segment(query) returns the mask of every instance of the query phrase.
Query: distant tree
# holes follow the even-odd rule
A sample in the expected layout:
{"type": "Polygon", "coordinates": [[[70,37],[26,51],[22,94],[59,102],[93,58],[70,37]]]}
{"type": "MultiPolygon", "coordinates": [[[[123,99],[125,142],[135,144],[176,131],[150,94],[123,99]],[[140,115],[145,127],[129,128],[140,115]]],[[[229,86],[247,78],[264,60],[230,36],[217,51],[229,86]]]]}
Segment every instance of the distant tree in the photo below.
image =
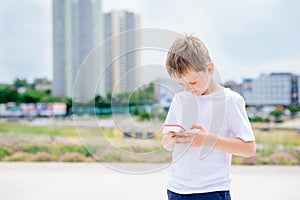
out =
{"type": "Polygon", "coordinates": [[[107,101],[111,102],[112,98],[112,93],[108,93],[106,97],[107,101]]]}
{"type": "Polygon", "coordinates": [[[272,115],[275,117],[275,121],[277,122],[281,122],[282,121],[281,118],[284,114],[284,111],[280,110],[274,110],[269,114],[272,115]]]}
{"type": "Polygon", "coordinates": [[[298,105],[290,105],[286,108],[288,108],[289,111],[290,109],[292,119],[294,116],[295,118],[296,113],[299,112],[300,112],[300,106],[298,105]]]}
{"type": "Polygon", "coordinates": [[[59,102],[61,101],[60,98],[55,97],[50,95],[45,91],[45,92],[47,95],[42,96],[40,100],[39,101],[44,103],[48,103],[59,102]]]}
{"type": "Polygon", "coordinates": [[[36,103],[41,102],[41,99],[46,95],[44,91],[40,91],[34,90],[30,89],[32,90],[27,90],[24,94],[20,95],[20,101],[23,103],[36,103]]]}
{"type": "Polygon", "coordinates": [[[18,78],[14,80],[13,84],[16,88],[27,87],[25,88],[29,87],[29,84],[26,79],[20,79],[18,78]]]}
{"type": "Polygon", "coordinates": [[[1,87],[0,90],[0,103],[17,102],[18,97],[18,93],[16,89],[16,88],[9,86],[4,86],[6,87],[1,87]]]}
{"type": "Polygon", "coordinates": [[[140,110],[138,106],[135,106],[133,113],[135,115],[139,115],[140,114],[140,110]]]}
{"type": "Polygon", "coordinates": [[[104,107],[110,107],[110,101],[109,101],[100,95],[97,95],[94,100],[95,106],[99,108],[104,107]]]}
{"type": "Polygon", "coordinates": [[[33,82],[33,85],[47,85],[51,84],[51,81],[46,78],[35,78],[33,82]]]}
{"type": "Polygon", "coordinates": [[[147,87],[146,91],[153,94],[154,92],[155,86],[154,88],[154,83],[150,83],[148,89],[147,87]]]}
{"type": "Polygon", "coordinates": [[[154,102],[154,90],[155,88],[153,83],[150,83],[150,84],[144,87],[134,91],[132,93],[126,92],[117,94],[113,96],[112,93],[108,93],[106,97],[106,98],[99,95],[96,95],[93,101],[96,107],[110,107],[112,103],[115,106],[134,106],[144,104],[150,104],[154,102]]]}
{"type": "Polygon", "coordinates": [[[129,105],[139,105],[141,100],[141,96],[139,92],[134,92],[131,96],[129,100],[129,105]]]}
{"type": "Polygon", "coordinates": [[[67,111],[69,111],[71,109],[72,105],[72,99],[70,98],[65,98],[67,97],[63,98],[59,98],[57,102],[61,102],[66,103],[67,107],[67,111]]]}

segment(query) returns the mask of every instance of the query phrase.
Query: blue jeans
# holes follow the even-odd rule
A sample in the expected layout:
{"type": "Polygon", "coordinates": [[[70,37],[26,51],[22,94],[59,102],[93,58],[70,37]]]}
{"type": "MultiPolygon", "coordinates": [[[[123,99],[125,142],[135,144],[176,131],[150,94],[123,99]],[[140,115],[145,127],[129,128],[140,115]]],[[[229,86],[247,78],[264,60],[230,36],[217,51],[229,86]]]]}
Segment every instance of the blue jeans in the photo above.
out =
{"type": "Polygon", "coordinates": [[[205,193],[186,194],[178,194],[169,190],[167,190],[168,200],[231,200],[230,192],[228,191],[220,191],[205,193]]]}

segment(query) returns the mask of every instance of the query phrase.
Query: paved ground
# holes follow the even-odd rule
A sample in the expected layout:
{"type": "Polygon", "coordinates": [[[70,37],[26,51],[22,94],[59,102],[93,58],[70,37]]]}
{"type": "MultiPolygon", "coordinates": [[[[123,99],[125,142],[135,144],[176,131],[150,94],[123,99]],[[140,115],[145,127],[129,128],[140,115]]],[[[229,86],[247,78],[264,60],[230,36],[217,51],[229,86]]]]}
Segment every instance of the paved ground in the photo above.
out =
{"type": "Polygon", "coordinates": [[[277,127],[288,128],[294,128],[299,129],[300,127],[300,120],[298,117],[297,119],[285,121],[285,122],[278,124],[277,123],[277,127]]]}
{"type": "MultiPolygon", "coordinates": [[[[3,200],[90,200],[136,200],[166,200],[165,186],[168,178],[168,168],[149,174],[144,174],[136,175],[117,172],[98,163],[80,163],[76,164],[62,163],[0,163],[0,199],[3,200]]],[[[267,200],[300,199],[300,167],[248,166],[233,166],[232,171],[233,176],[232,189],[232,199],[237,200],[267,200]]],[[[156,165],[144,164],[118,164],[120,168],[140,169],[152,167],[157,167],[156,165]]]]}

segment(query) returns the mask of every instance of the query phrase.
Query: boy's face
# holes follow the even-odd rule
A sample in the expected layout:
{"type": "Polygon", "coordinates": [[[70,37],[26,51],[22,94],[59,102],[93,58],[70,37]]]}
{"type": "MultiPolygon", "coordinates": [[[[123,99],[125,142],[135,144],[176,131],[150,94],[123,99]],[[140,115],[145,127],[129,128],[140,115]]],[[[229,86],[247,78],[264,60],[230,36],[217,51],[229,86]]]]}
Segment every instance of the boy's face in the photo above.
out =
{"type": "Polygon", "coordinates": [[[211,78],[212,70],[208,68],[206,69],[208,70],[198,72],[194,70],[190,70],[186,73],[180,78],[175,78],[176,82],[184,89],[187,91],[192,93],[193,95],[198,96],[208,94],[210,93],[208,88],[211,78]]]}

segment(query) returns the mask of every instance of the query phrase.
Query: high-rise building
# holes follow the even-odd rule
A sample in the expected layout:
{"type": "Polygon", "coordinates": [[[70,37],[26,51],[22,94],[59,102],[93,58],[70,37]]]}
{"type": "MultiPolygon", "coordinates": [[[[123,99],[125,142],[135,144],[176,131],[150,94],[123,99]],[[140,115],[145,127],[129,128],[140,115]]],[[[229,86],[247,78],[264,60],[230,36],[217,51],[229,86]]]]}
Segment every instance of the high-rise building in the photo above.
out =
{"type": "Polygon", "coordinates": [[[140,16],[128,11],[111,11],[113,12],[106,13],[104,18],[105,20],[105,57],[105,85],[106,93],[119,93],[128,92],[134,90],[140,83],[140,76],[141,76],[139,68],[140,66],[140,53],[138,49],[141,45],[140,36],[140,31],[135,29],[140,29],[140,16]]]}
{"type": "Polygon", "coordinates": [[[70,11],[71,10],[69,1],[61,0],[63,1],[57,0],[53,0],[53,63],[54,67],[53,74],[53,87],[52,92],[54,96],[60,97],[64,97],[66,96],[71,97],[71,71],[72,73],[71,66],[71,39],[70,20],[71,16],[70,11]]]}
{"type": "Polygon", "coordinates": [[[298,95],[299,90],[298,89],[300,85],[298,85],[299,80],[298,76],[291,73],[272,73],[268,75],[264,74],[260,75],[258,79],[244,79],[243,84],[242,93],[245,99],[247,105],[253,105],[257,106],[262,105],[282,105],[286,106],[292,104],[298,103],[298,95]]]}
{"type": "Polygon", "coordinates": [[[293,95],[295,98],[295,102],[299,103],[297,104],[300,105],[300,76],[297,77],[296,78],[295,76],[294,81],[297,81],[296,85],[297,87],[297,93],[293,93],[293,95]]]}
{"type": "Polygon", "coordinates": [[[102,55],[100,50],[96,51],[96,55],[93,55],[87,59],[88,56],[96,46],[102,42],[104,38],[103,21],[102,7],[101,0],[53,0],[53,28],[54,46],[53,50],[54,60],[53,91],[53,95],[59,97],[72,97],[76,101],[83,102],[90,101],[95,95],[95,93],[102,93],[101,89],[102,87],[97,87],[98,83],[97,82],[103,66],[102,55]],[[85,62],[85,65],[81,65],[85,62]]]}

